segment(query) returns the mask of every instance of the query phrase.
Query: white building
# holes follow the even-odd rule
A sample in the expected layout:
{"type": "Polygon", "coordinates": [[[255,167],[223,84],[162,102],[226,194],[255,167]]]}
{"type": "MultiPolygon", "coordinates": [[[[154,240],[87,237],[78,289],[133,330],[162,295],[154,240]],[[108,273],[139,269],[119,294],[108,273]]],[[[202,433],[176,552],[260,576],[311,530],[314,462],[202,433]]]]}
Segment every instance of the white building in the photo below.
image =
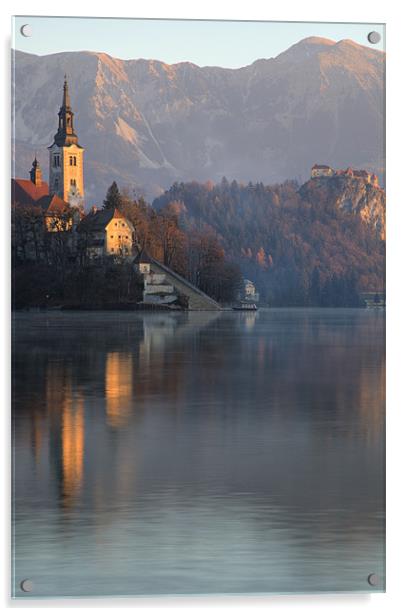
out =
{"type": "Polygon", "coordinates": [[[244,284],[243,289],[243,298],[240,298],[247,301],[254,302],[258,302],[259,300],[259,294],[256,290],[256,288],[253,282],[247,279],[244,279],[243,284],[244,284]]]}
{"type": "Polygon", "coordinates": [[[317,177],[329,177],[333,176],[335,172],[334,171],[331,167],[327,165],[322,165],[316,164],[312,167],[311,172],[311,176],[312,178],[317,177]]]}

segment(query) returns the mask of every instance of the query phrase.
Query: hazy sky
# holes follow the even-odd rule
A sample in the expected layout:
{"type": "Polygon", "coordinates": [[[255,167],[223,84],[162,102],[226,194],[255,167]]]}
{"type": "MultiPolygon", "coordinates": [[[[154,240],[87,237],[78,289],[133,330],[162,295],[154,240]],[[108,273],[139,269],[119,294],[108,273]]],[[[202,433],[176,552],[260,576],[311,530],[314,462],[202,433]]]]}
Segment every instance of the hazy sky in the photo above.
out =
{"type": "Polygon", "coordinates": [[[233,68],[250,64],[256,59],[273,57],[303,38],[310,36],[321,36],[338,41],[347,38],[376,49],[384,49],[385,27],[377,24],[304,23],[296,22],[256,22],[149,20],[54,17],[25,17],[15,17],[13,47],[20,50],[41,55],[66,51],[77,51],[82,50],[101,51],[122,59],[139,58],[156,59],[169,63],[190,61],[201,66],[214,65],[233,68]],[[382,35],[381,43],[370,45],[366,35],[374,29],[382,35]],[[20,27],[28,23],[32,28],[32,35],[29,39],[21,35],[20,27]]]}

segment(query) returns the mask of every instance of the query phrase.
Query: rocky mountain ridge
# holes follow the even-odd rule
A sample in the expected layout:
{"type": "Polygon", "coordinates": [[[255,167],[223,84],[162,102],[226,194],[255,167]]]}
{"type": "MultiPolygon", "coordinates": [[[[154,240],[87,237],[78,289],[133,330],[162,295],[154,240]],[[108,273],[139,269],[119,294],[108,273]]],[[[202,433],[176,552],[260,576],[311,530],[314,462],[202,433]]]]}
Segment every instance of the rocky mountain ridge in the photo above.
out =
{"type": "Polygon", "coordinates": [[[306,179],[313,163],[325,162],[335,167],[350,166],[372,170],[381,175],[384,164],[383,150],[384,54],[347,40],[336,42],[314,36],[299,42],[275,58],[257,60],[251,65],[241,68],[200,67],[188,62],[171,65],[155,60],[119,60],[103,53],[87,52],[67,52],[44,56],[15,52],[14,77],[15,175],[26,178],[35,150],[47,176],[47,149],[56,130],[64,73],[68,75],[76,127],[81,145],[85,148],[86,204],[100,202],[108,185],[115,179],[121,186],[134,186],[148,198],[154,196],[177,180],[219,181],[222,176],[241,181],[279,182],[289,178],[306,179]]]}

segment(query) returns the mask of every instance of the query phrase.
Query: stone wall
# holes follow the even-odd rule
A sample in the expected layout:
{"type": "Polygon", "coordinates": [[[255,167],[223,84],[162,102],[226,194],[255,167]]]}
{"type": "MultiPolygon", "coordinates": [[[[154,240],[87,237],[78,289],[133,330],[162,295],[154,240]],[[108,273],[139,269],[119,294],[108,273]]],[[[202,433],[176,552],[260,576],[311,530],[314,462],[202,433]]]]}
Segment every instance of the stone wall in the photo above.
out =
{"type": "Polygon", "coordinates": [[[168,283],[174,286],[175,290],[188,298],[188,308],[191,310],[220,310],[221,306],[214,300],[180,276],[160,264],[153,261],[151,268],[151,272],[157,274],[164,274],[168,283]]]}

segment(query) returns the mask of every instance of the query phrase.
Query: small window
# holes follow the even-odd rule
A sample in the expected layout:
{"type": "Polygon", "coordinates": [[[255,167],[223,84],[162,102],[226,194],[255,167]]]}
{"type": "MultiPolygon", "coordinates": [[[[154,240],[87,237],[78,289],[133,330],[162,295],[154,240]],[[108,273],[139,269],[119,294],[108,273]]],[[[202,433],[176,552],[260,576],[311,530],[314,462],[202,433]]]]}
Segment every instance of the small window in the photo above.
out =
{"type": "Polygon", "coordinates": [[[112,246],[111,251],[112,252],[114,252],[114,248],[112,246]]]}
{"type": "Polygon", "coordinates": [[[122,223],[122,227],[125,227],[125,223],[122,223]]]}
{"type": "Polygon", "coordinates": [[[110,238],[113,239],[115,237],[112,235],[110,235],[110,238]]]}
{"type": "Polygon", "coordinates": [[[121,239],[121,235],[119,235],[118,238],[121,239]]]}
{"type": "Polygon", "coordinates": [[[69,158],[69,163],[71,167],[73,164],[73,158],[71,155],[69,158]]]}
{"type": "Polygon", "coordinates": [[[119,224],[115,223],[115,227],[119,226],[117,225],[119,224]]]}
{"type": "Polygon", "coordinates": [[[77,164],[77,160],[76,156],[73,156],[73,165],[76,166],[77,164]]]}
{"type": "Polygon", "coordinates": [[[124,238],[128,240],[129,239],[128,236],[124,236],[126,237],[124,238]]]}

